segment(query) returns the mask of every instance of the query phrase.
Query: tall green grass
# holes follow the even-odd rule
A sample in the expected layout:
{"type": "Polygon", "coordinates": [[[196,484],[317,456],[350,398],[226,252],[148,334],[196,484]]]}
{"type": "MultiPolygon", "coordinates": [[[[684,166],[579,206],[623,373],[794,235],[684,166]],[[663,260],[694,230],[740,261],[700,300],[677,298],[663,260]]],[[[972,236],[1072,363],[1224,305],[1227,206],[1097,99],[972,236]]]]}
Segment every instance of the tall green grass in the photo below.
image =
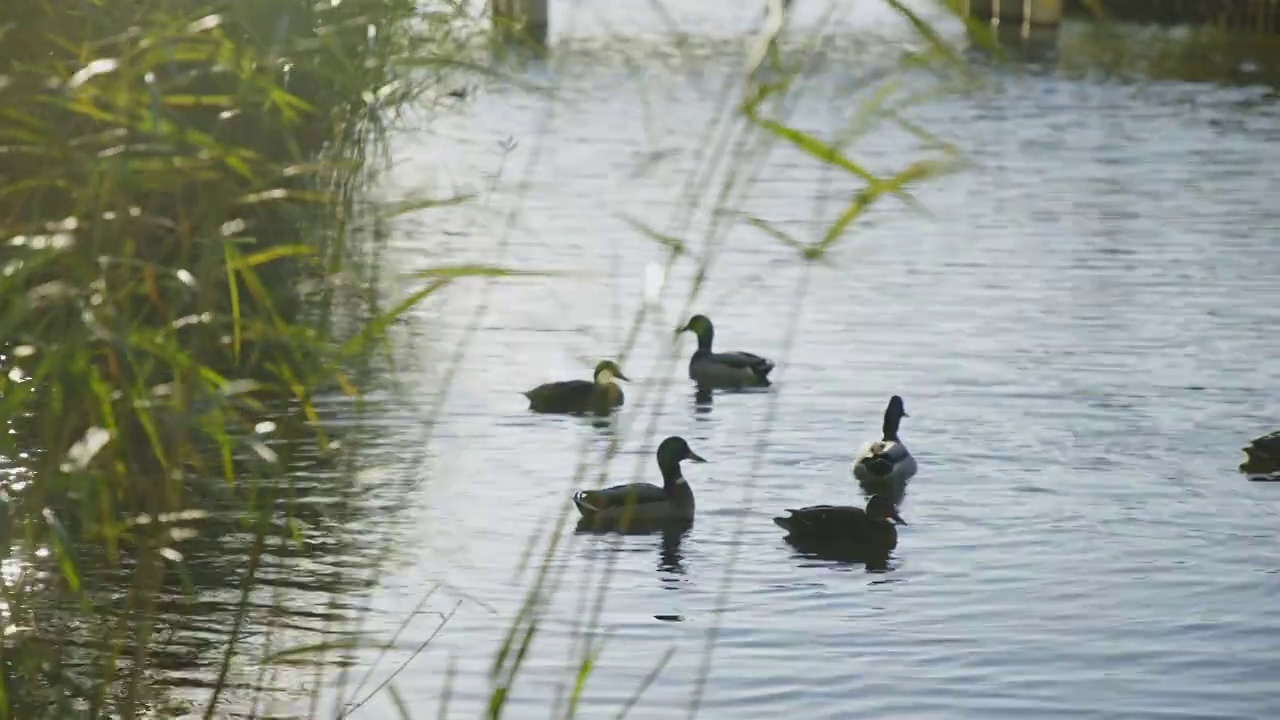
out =
{"type": "MultiPolygon", "coordinates": [[[[253,598],[264,556],[294,546],[326,520],[299,510],[296,484],[279,480],[286,465],[347,462],[322,428],[320,393],[359,395],[371,353],[395,308],[384,308],[376,290],[379,219],[394,209],[370,204],[363,191],[383,160],[385,132],[400,108],[428,103],[467,65],[469,22],[445,3],[426,13],[410,0],[211,2],[204,0],[136,0],[129,2],[14,0],[0,19],[0,414],[0,457],[10,471],[0,488],[0,567],[4,568],[0,654],[0,718],[137,717],[166,707],[156,679],[166,670],[157,649],[175,635],[174,619],[207,588],[240,587],[225,641],[179,646],[185,654],[220,655],[205,705],[211,717],[235,674],[246,617],[262,608],[253,598]],[[228,568],[211,561],[230,541],[248,563],[228,568]]],[[[441,287],[464,269],[424,279],[420,297],[441,287]]]]}

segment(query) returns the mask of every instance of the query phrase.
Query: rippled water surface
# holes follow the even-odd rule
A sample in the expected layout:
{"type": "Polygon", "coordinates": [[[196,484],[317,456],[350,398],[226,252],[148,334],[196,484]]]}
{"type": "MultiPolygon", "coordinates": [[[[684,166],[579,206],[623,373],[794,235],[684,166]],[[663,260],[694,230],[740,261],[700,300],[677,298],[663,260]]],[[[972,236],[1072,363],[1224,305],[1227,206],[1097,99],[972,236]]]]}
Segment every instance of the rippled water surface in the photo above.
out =
{"type": "MultiPolygon", "coordinates": [[[[755,350],[778,361],[772,393],[719,396],[698,406],[684,373],[692,338],[669,355],[706,241],[706,213],[686,231],[691,253],[676,261],[623,366],[634,380],[615,426],[528,414],[519,392],[546,380],[588,376],[597,358],[619,354],[645,297],[645,265],[665,262],[665,248],[636,230],[627,217],[675,232],[720,94],[747,42],[714,42],[686,57],[594,47],[587,40],[628,26],[658,33],[662,22],[622,3],[572,21],[557,13],[561,49],[525,78],[557,87],[556,99],[502,86],[484,88],[458,116],[409,131],[398,141],[393,192],[479,191],[481,201],[407,217],[394,232],[394,261],[406,271],[461,260],[567,272],[569,276],[463,283],[411,317],[402,344],[401,409],[382,434],[387,475],[418,480],[402,499],[408,523],[375,601],[375,626],[391,632],[438,582],[427,608],[456,614],[397,678],[397,690],[422,717],[434,716],[450,681],[449,717],[474,717],[489,697],[488,667],[534,575],[525,548],[544,539],[568,501],[584,452],[593,469],[613,438],[621,444],[609,481],[658,478],[652,452],[663,435],[682,434],[710,463],[686,471],[698,499],[698,520],[684,538],[571,536],[549,561],[560,582],[510,702],[513,717],[544,717],[575,676],[581,630],[602,581],[610,586],[600,617],[599,652],[578,708],[583,717],[612,717],[670,650],[675,651],[629,716],[661,719],[684,713],[698,693],[711,632],[719,626],[699,711],[703,717],[1113,717],[1262,718],[1280,714],[1280,486],[1244,482],[1235,472],[1244,440],[1280,427],[1280,202],[1280,111],[1255,89],[1174,82],[1135,83],[1055,73],[1052,63],[987,71],[993,86],[912,109],[911,120],[957,144],[972,167],[918,187],[919,208],[888,199],[857,224],[825,263],[804,267],[793,250],[744,223],[733,224],[692,307],[715,319],[718,348],[755,350]],[[797,557],[768,518],[783,507],[863,500],[848,465],[859,444],[876,436],[885,401],[900,393],[911,415],[901,433],[921,464],[902,509],[907,522],[888,572],[797,557]],[[429,413],[446,382],[450,388],[440,421],[428,437],[429,413]],[[447,369],[461,342],[466,357],[450,382],[447,369]]],[[[855,184],[780,146],[733,207],[811,242],[842,208],[855,184]]],[[[794,124],[829,137],[849,121],[868,67],[851,39],[813,70],[791,113],[794,124]]],[[[918,142],[904,131],[871,131],[849,153],[881,173],[920,158],[918,142]]],[[[758,14],[690,1],[675,17],[701,35],[746,36],[758,14]]],[[[374,678],[382,678],[435,630],[439,617],[420,613],[374,678]]],[[[892,36],[900,27],[878,10],[836,20],[892,36]]],[[[390,717],[391,705],[374,700],[361,713],[390,717]]]]}

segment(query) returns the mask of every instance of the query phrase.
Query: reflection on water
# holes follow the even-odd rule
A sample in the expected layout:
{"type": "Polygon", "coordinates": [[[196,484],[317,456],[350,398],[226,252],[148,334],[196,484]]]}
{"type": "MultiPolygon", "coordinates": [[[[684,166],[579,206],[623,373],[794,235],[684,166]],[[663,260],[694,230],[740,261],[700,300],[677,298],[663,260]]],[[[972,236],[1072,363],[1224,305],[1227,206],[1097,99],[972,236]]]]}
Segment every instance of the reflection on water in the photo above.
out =
{"type": "MultiPolygon", "coordinates": [[[[819,560],[842,565],[863,565],[870,573],[881,573],[890,571],[891,551],[883,549],[867,549],[817,542],[794,536],[787,536],[784,541],[796,550],[798,559],[819,560]]],[[[801,567],[815,567],[815,565],[800,564],[801,567]]]]}
{"type": "MultiPolygon", "coordinates": [[[[647,537],[656,539],[657,559],[656,569],[660,574],[668,576],[678,576],[686,573],[682,562],[681,543],[693,530],[693,521],[667,521],[647,526],[638,526],[634,523],[624,529],[607,530],[598,528],[587,518],[579,518],[575,532],[580,534],[597,536],[604,543],[609,536],[647,537]]],[[[663,577],[663,583],[679,582],[679,578],[663,577]]],[[[631,551],[618,546],[610,546],[617,551],[631,551]]]]}
{"type": "MultiPolygon", "coordinates": [[[[131,532],[172,532],[182,563],[166,574],[146,616],[151,622],[147,664],[163,676],[155,683],[175,695],[199,706],[220,683],[230,696],[222,709],[234,716],[248,716],[255,697],[280,690],[261,668],[263,658],[283,648],[320,643],[334,630],[358,627],[363,608],[359,596],[377,583],[377,559],[395,556],[387,547],[404,509],[403,493],[418,480],[379,473],[378,460],[387,454],[376,446],[390,436],[376,426],[413,427],[401,408],[375,408],[367,426],[346,398],[316,398],[315,408],[335,446],[346,445],[354,455],[322,450],[311,430],[270,442],[290,474],[277,480],[234,486],[219,478],[195,478],[188,489],[199,512],[135,518],[131,532]],[[221,684],[217,678],[229,645],[238,655],[221,684]],[[242,592],[246,572],[255,579],[252,589],[242,592]],[[362,469],[351,466],[353,456],[362,459],[362,469]]],[[[89,612],[68,593],[52,552],[42,547],[29,554],[30,561],[6,558],[3,574],[9,593],[21,593],[25,617],[4,619],[26,624],[36,618],[40,633],[21,635],[30,654],[54,652],[67,682],[86,684],[103,673],[104,639],[121,620],[132,622],[140,611],[133,591],[141,568],[130,555],[109,563],[95,540],[77,546],[78,576],[91,593],[93,608],[89,612]],[[40,649],[46,638],[59,638],[58,648],[40,649]]],[[[307,655],[306,664],[338,668],[353,665],[351,657],[307,655]]],[[[21,494],[17,483],[6,483],[4,499],[21,494]]],[[[413,454],[398,450],[395,463],[399,466],[413,454]]]]}

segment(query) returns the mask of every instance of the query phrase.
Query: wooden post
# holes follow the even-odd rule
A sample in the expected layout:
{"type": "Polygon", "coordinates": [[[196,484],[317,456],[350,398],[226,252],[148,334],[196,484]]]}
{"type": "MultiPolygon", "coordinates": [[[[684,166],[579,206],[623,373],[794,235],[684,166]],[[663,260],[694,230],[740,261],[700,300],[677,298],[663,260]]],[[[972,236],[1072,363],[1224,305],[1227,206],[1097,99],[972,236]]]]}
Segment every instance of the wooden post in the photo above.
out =
{"type": "Polygon", "coordinates": [[[967,0],[967,14],[985,20],[1024,23],[1035,26],[1050,26],[1059,24],[1063,16],[1064,0],[967,0]]]}
{"type": "Polygon", "coordinates": [[[547,42],[549,14],[549,0],[492,0],[492,14],[495,28],[504,40],[520,40],[542,48],[547,42]]]}

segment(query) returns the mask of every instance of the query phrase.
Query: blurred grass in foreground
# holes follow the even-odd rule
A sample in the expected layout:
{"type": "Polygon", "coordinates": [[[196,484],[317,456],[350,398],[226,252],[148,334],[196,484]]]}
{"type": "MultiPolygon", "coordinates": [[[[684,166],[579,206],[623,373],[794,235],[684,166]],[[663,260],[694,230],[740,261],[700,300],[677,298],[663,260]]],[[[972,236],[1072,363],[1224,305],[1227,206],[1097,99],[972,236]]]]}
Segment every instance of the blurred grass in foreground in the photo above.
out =
{"type": "MultiPolygon", "coordinates": [[[[212,669],[207,717],[236,673],[246,615],[270,610],[252,598],[266,553],[307,553],[307,537],[339,523],[298,503],[299,484],[281,478],[283,467],[302,461],[340,467],[348,458],[321,427],[321,394],[359,395],[369,357],[389,319],[376,290],[380,215],[393,210],[370,204],[360,193],[376,171],[386,126],[405,104],[424,102],[461,66],[470,26],[447,2],[422,9],[411,0],[209,2],[197,0],[87,1],[11,0],[0,19],[0,414],[7,432],[0,433],[0,567],[3,571],[0,718],[131,717],[164,710],[159,647],[179,636],[177,660],[212,669]],[[205,589],[240,588],[221,638],[182,645],[178,623],[205,589]],[[232,549],[248,562],[217,562],[232,549]]],[[[474,269],[437,273],[419,297],[474,269]]]]}

